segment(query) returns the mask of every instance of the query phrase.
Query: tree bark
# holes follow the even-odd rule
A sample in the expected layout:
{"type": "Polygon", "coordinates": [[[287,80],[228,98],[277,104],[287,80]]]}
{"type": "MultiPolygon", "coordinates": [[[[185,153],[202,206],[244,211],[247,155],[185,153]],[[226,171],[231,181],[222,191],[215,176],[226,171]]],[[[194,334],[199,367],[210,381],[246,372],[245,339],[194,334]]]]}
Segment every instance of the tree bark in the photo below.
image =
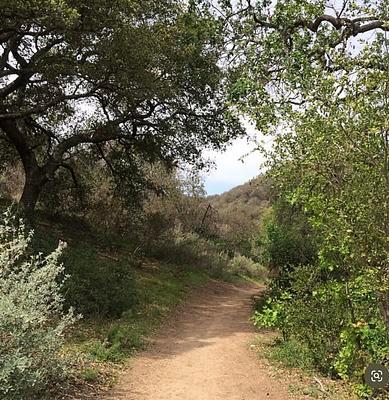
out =
{"type": "Polygon", "coordinates": [[[48,163],[43,167],[39,166],[35,156],[29,145],[26,134],[24,121],[22,120],[15,121],[11,120],[0,121],[0,128],[5,134],[8,139],[15,147],[20,156],[23,166],[25,174],[25,182],[22,195],[19,204],[19,209],[28,219],[32,219],[37,202],[40,194],[49,177],[49,172],[55,172],[54,163],[48,163]]]}
{"type": "Polygon", "coordinates": [[[44,186],[48,180],[46,175],[42,168],[38,167],[34,167],[31,169],[25,170],[25,182],[23,190],[22,195],[19,202],[19,207],[20,211],[24,214],[26,218],[31,219],[33,217],[37,202],[44,186]]]}

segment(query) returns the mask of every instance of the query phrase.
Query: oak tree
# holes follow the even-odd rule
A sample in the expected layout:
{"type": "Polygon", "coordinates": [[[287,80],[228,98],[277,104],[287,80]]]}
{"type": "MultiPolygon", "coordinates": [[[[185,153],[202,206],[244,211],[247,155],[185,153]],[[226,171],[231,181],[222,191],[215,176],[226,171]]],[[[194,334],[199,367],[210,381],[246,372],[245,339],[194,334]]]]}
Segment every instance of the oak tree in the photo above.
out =
{"type": "Polygon", "coordinates": [[[0,0],[0,143],[9,152],[15,150],[23,165],[26,183],[19,203],[28,214],[32,212],[46,183],[53,179],[59,169],[67,170],[71,177],[76,178],[73,160],[81,152],[92,152],[107,164],[112,173],[119,173],[122,184],[139,173],[139,159],[154,162],[160,160],[172,165],[179,160],[189,163],[201,163],[201,148],[206,147],[220,148],[231,138],[241,133],[238,121],[228,109],[225,99],[227,79],[218,62],[221,52],[218,22],[210,13],[200,13],[183,2],[170,0],[156,1],[119,0],[111,1],[48,0],[14,1],[0,0]]]}

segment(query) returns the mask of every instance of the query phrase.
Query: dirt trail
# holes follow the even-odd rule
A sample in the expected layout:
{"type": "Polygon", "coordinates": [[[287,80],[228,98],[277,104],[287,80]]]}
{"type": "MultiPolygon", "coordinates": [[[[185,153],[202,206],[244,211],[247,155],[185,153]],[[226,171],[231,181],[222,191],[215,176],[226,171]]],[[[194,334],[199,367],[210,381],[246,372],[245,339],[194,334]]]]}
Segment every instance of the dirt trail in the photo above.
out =
{"type": "Polygon", "coordinates": [[[260,291],[260,287],[250,284],[237,285],[217,282],[213,282],[196,290],[160,332],[148,350],[140,354],[133,362],[131,368],[122,375],[116,389],[103,399],[108,400],[245,400],[260,400],[264,399],[283,400],[289,399],[288,392],[269,376],[266,370],[258,361],[249,347],[254,332],[248,320],[251,310],[251,296],[260,291]]]}

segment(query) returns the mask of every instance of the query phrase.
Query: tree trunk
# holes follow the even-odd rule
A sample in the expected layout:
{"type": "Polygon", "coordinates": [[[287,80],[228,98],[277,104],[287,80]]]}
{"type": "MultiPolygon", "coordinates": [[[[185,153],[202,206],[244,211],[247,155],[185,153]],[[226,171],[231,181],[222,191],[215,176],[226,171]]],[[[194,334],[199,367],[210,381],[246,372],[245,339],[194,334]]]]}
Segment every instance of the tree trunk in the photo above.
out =
{"type": "Polygon", "coordinates": [[[48,179],[45,173],[42,169],[43,168],[35,167],[29,170],[25,170],[25,182],[23,190],[22,195],[19,202],[19,208],[24,215],[29,219],[33,217],[36,205],[42,190],[48,179]]]}
{"type": "Polygon", "coordinates": [[[19,211],[28,219],[32,219],[39,196],[50,175],[53,174],[58,166],[53,160],[49,160],[43,167],[40,167],[31,146],[28,144],[28,131],[23,120],[0,120],[0,128],[6,135],[10,141],[15,147],[21,159],[25,174],[25,182],[22,195],[19,202],[19,211]]]}

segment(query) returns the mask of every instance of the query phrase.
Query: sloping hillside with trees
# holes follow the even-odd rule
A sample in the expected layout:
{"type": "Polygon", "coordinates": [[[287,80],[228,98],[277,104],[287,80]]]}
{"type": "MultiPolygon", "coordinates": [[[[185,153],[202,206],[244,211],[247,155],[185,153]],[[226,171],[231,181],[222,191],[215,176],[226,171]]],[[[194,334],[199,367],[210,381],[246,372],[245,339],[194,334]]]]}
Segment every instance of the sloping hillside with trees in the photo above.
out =
{"type": "Polygon", "coordinates": [[[229,251],[234,252],[238,252],[249,257],[255,257],[256,253],[256,242],[261,226],[270,206],[270,194],[268,185],[265,181],[264,177],[260,176],[241,185],[237,186],[226,192],[219,195],[208,196],[207,199],[217,214],[217,224],[219,240],[224,242],[229,251]]]}

